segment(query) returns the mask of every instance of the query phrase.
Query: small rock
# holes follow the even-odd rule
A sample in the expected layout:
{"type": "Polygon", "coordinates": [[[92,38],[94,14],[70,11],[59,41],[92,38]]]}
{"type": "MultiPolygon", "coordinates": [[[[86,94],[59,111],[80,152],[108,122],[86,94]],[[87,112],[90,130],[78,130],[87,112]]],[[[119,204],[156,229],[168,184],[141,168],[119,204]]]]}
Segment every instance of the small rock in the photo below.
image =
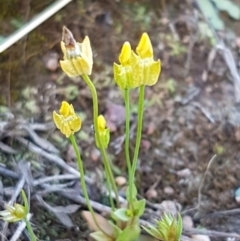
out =
{"type": "Polygon", "coordinates": [[[146,133],[148,134],[146,135],[150,135],[153,134],[156,130],[156,124],[155,126],[154,122],[150,122],[148,125],[146,133]]]}
{"type": "Polygon", "coordinates": [[[182,219],[183,223],[183,228],[184,228],[188,229],[193,228],[194,225],[193,222],[192,218],[190,216],[186,215],[185,217],[184,215],[182,219]]]}
{"type": "Polygon", "coordinates": [[[170,195],[174,194],[174,189],[172,187],[168,186],[164,188],[164,193],[168,195],[170,195]]]}
{"type": "Polygon", "coordinates": [[[162,203],[157,205],[158,207],[159,205],[159,209],[164,210],[168,212],[171,212],[172,215],[177,215],[177,212],[178,214],[181,210],[182,209],[181,204],[178,203],[170,200],[164,200],[162,203]]]}
{"type": "Polygon", "coordinates": [[[179,171],[176,172],[176,174],[180,177],[186,177],[190,176],[191,172],[192,171],[188,168],[184,168],[186,169],[183,169],[179,171]]]}
{"type": "Polygon", "coordinates": [[[126,178],[122,176],[119,176],[115,178],[115,183],[116,181],[117,186],[124,186],[127,182],[126,178]]]}
{"type": "Polygon", "coordinates": [[[210,236],[204,235],[193,235],[191,236],[193,240],[200,241],[210,241],[212,240],[208,237],[210,236]]]}
{"type": "Polygon", "coordinates": [[[151,188],[145,193],[147,194],[145,194],[148,200],[150,200],[156,198],[157,198],[158,194],[156,190],[156,189],[151,188]]]}
{"type": "Polygon", "coordinates": [[[58,61],[59,63],[58,58],[58,54],[54,52],[50,52],[52,53],[46,53],[48,54],[44,55],[43,60],[43,62],[46,68],[51,71],[56,71],[57,67],[58,68],[59,65],[58,61]]]}
{"type": "Polygon", "coordinates": [[[178,123],[182,125],[186,124],[185,123],[185,118],[182,116],[181,115],[178,119],[178,123]]]}
{"type": "Polygon", "coordinates": [[[240,48],[240,37],[238,36],[235,41],[237,47],[240,48]]]}
{"type": "Polygon", "coordinates": [[[107,120],[107,125],[110,129],[111,132],[115,132],[119,126],[123,125],[123,124],[125,121],[125,110],[124,106],[115,104],[113,103],[108,103],[107,105],[107,109],[105,114],[106,122],[107,120]]]}
{"type": "Polygon", "coordinates": [[[151,146],[151,142],[150,141],[145,139],[146,140],[142,139],[141,142],[141,146],[144,151],[148,151],[151,146]]]}
{"type": "Polygon", "coordinates": [[[99,150],[95,148],[95,149],[92,150],[90,155],[91,159],[93,162],[97,162],[99,160],[100,156],[100,151],[99,150]]]}

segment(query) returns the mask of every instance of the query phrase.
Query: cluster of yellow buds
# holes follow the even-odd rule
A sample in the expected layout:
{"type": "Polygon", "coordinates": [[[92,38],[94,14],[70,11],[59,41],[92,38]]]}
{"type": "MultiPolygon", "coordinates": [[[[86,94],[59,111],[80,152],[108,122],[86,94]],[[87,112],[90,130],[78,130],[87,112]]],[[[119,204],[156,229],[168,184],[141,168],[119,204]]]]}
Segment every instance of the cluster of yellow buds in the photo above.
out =
{"type": "Polygon", "coordinates": [[[161,65],[160,60],[154,61],[153,56],[153,50],[151,42],[147,33],[144,32],[136,49],[137,54],[134,53],[129,42],[124,42],[119,58],[120,65],[115,63],[113,67],[114,71],[114,78],[118,86],[122,89],[134,88],[138,87],[142,85],[147,85],[152,86],[157,82],[161,69],[161,65]]]}
{"type": "Polygon", "coordinates": [[[70,30],[69,30],[65,27],[63,27],[63,31],[61,45],[62,51],[64,55],[64,60],[60,61],[60,64],[64,72],[70,77],[75,77],[84,74],[90,75],[92,71],[93,59],[92,55],[92,51],[90,43],[88,36],[85,37],[82,43],[76,42],[70,30]]]}
{"type": "Polygon", "coordinates": [[[74,134],[76,132],[80,130],[81,126],[81,120],[79,116],[77,116],[72,105],[71,105],[65,101],[63,101],[61,107],[59,111],[60,114],[57,114],[54,110],[53,115],[53,119],[57,127],[67,138],[74,134]]]}

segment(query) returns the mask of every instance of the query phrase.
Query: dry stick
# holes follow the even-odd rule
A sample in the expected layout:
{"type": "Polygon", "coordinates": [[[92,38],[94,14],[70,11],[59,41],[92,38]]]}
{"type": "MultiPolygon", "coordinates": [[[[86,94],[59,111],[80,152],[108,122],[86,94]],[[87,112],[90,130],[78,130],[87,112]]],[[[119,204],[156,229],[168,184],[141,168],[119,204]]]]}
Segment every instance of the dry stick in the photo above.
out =
{"type": "Polygon", "coordinates": [[[236,65],[236,63],[232,54],[232,53],[229,48],[227,48],[223,41],[220,41],[217,45],[217,49],[222,50],[222,54],[225,61],[230,71],[233,78],[234,83],[234,87],[235,97],[236,102],[240,102],[240,78],[236,65]]]}
{"type": "Polygon", "coordinates": [[[240,240],[240,235],[236,233],[232,233],[222,232],[211,230],[206,230],[194,228],[190,228],[192,229],[184,229],[184,231],[183,232],[188,235],[198,234],[210,236],[215,237],[228,237],[226,238],[230,237],[234,238],[238,240],[240,240]]]}
{"type": "Polygon", "coordinates": [[[202,189],[204,185],[204,183],[207,173],[210,168],[211,165],[215,159],[215,158],[217,155],[215,154],[211,159],[208,164],[207,167],[207,168],[201,181],[200,186],[198,190],[198,203],[196,207],[194,208],[189,209],[182,212],[182,214],[186,214],[184,213],[197,209],[199,209],[201,204],[202,193],[202,189]]]}
{"type": "MultiPolygon", "coordinates": [[[[44,184],[44,183],[59,180],[74,180],[80,178],[76,176],[71,174],[66,174],[64,175],[59,175],[46,177],[39,179],[33,181],[33,186],[36,186],[44,184]]],[[[47,192],[63,190],[64,187],[67,187],[68,184],[61,184],[59,185],[48,185],[47,190],[48,188],[47,192]]],[[[3,168],[2,174],[3,172],[5,176],[10,176],[11,178],[18,179],[20,178],[20,175],[10,170],[4,169],[3,168]]],[[[4,195],[8,195],[7,196],[11,195],[13,191],[11,190],[14,188],[7,187],[9,188],[4,188],[4,195]]],[[[119,196],[119,200],[122,204],[126,204],[128,202],[123,197],[119,196]]],[[[45,191],[40,191],[41,195],[43,195],[46,193],[46,189],[45,191]]],[[[114,196],[113,192],[112,195],[114,196]]],[[[1,171],[1,167],[0,169],[1,171]]]]}
{"type": "MultiPolygon", "coordinates": [[[[30,142],[20,137],[18,137],[15,139],[29,148],[29,150],[42,156],[56,164],[77,177],[81,176],[80,175],[78,171],[72,167],[65,163],[63,159],[53,154],[47,152],[30,142]]],[[[93,184],[93,182],[89,177],[85,176],[85,181],[89,184],[93,184]]]]}
{"type": "Polygon", "coordinates": [[[199,103],[195,102],[192,104],[199,109],[202,113],[211,123],[215,123],[215,120],[214,119],[209,112],[205,111],[207,110],[199,103]]]}
{"type": "MultiPolygon", "coordinates": [[[[232,53],[229,48],[227,48],[223,41],[218,35],[216,31],[209,20],[206,18],[204,13],[202,13],[203,17],[207,23],[215,38],[217,42],[217,49],[222,50],[224,60],[230,71],[233,78],[234,83],[235,101],[238,102],[240,101],[240,77],[236,65],[237,67],[237,65],[232,54],[232,53]]],[[[198,4],[198,1],[195,1],[196,4],[198,4]]],[[[200,7],[199,9],[201,9],[200,7]]]]}
{"type": "Polygon", "coordinates": [[[33,186],[41,185],[42,184],[48,182],[56,181],[61,180],[77,180],[80,178],[75,176],[76,175],[69,174],[65,174],[67,175],[57,175],[45,177],[40,179],[36,180],[33,181],[33,186]]]}
{"type": "MultiPolygon", "coordinates": [[[[70,191],[69,193],[65,191],[59,191],[61,192],[57,192],[61,195],[70,199],[71,200],[72,200],[77,203],[87,205],[86,202],[85,198],[79,195],[72,195],[72,194],[70,191]]],[[[111,208],[100,203],[90,200],[90,203],[93,209],[97,211],[102,213],[103,212],[109,214],[111,213],[111,208]]]]}
{"type": "MultiPolygon", "coordinates": [[[[217,211],[212,213],[206,214],[200,215],[202,214],[198,214],[197,220],[201,219],[202,218],[206,218],[220,216],[233,215],[240,214],[240,209],[238,208],[234,209],[221,211],[217,211]]],[[[195,219],[196,221],[196,218],[195,219]]]]}
{"type": "Polygon", "coordinates": [[[189,75],[192,59],[192,54],[194,45],[195,45],[199,38],[200,33],[199,28],[197,25],[198,21],[198,14],[195,12],[194,11],[196,19],[195,18],[196,26],[197,29],[195,34],[191,34],[188,50],[187,59],[185,65],[185,72],[184,77],[187,77],[189,75]]]}
{"type": "MultiPolygon", "coordinates": [[[[26,222],[20,222],[18,227],[13,235],[9,241],[15,241],[19,240],[19,238],[24,230],[25,230],[26,226],[26,222]]],[[[32,216],[32,214],[28,214],[27,217],[28,221],[29,219],[29,222],[32,216]]],[[[29,241],[30,239],[30,238],[27,234],[29,241]]]]}

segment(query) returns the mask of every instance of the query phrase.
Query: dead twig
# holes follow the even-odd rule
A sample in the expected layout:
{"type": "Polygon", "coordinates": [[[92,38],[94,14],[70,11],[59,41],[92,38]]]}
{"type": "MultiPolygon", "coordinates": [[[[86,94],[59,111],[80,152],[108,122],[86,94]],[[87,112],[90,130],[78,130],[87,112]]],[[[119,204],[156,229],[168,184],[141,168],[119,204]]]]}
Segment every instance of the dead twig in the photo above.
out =
{"type": "Polygon", "coordinates": [[[33,181],[33,186],[37,186],[47,182],[57,181],[68,180],[75,180],[77,179],[78,181],[79,177],[74,176],[76,175],[69,174],[65,174],[67,175],[57,175],[45,177],[40,179],[36,180],[33,181]]]}
{"type": "Polygon", "coordinates": [[[196,25],[195,23],[196,29],[196,33],[191,33],[188,49],[187,58],[185,65],[185,72],[184,76],[187,77],[190,71],[191,64],[192,60],[192,54],[194,45],[195,45],[199,38],[200,32],[198,26],[198,14],[195,10],[194,14],[195,20],[194,18],[196,25]]]}
{"type": "Polygon", "coordinates": [[[205,235],[213,237],[224,237],[228,238],[229,237],[234,238],[238,240],[240,240],[240,235],[236,233],[232,233],[222,232],[211,230],[198,229],[194,228],[188,229],[185,228],[183,231],[183,232],[185,235],[189,235],[198,234],[205,235]]]}
{"type": "MultiPolygon", "coordinates": [[[[87,205],[86,202],[85,198],[79,195],[76,195],[76,191],[74,190],[72,191],[61,191],[58,193],[62,196],[66,197],[71,200],[72,200],[77,203],[82,204],[86,206],[87,205]]],[[[111,208],[100,203],[90,200],[90,204],[95,211],[102,212],[109,214],[111,213],[111,208]]]]}
{"type": "MultiPolygon", "coordinates": [[[[237,69],[237,65],[235,61],[232,53],[230,49],[227,47],[226,46],[223,41],[219,36],[209,20],[205,17],[204,13],[202,13],[203,17],[208,25],[214,36],[217,42],[216,47],[219,50],[221,50],[222,55],[225,62],[233,78],[234,85],[235,99],[236,102],[240,102],[240,76],[237,69]]],[[[198,1],[196,1],[195,2],[198,6],[198,1]]]]}
{"type": "Polygon", "coordinates": [[[203,188],[206,177],[207,174],[211,166],[217,155],[215,154],[211,159],[208,164],[207,167],[207,168],[201,181],[200,184],[198,191],[198,203],[196,207],[194,208],[189,209],[182,212],[182,214],[184,214],[190,211],[198,209],[199,210],[201,206],[202,194],[202,188],[203,188]]]}
{"type": "Polygon", "coordinates": [[[215,120],[214,119],[209,112],[207,112],[205,108],[199,103],[194,102],[193,105],[199,109],[202,113],[211,123],[215,123],[215,120]]]}
{"type": "MultiPolygon", "coordinates": [[[[20,222],[19,226],[18,227],[13,235],[10,239],[9,241],[15,241],[19,240],[19,238],[25,229],[26,227],[26,223],[24,222],[20,222]]],[[[32,216],[32,214],[28,214],[27,217],[28,220],[30,220],[32,216]]],[[[28,238],[28,240],[31,240],[27,233],[26,234],[28,238]]]]}
{"type": "MultiPolygon", "coordinates": [[[[54,154],[49,153],[40,148],[27,140],[21,137],[17,137],[16,140],[17,140],[21,143],[29,148],[29,150],[40,155],[41,156],[45,157],[46,159],[51,161],[64,169],[70,173],[71,173],[77,177],[80,177],[79,171],[78,171],[72,167],[71,167],[68,165],[66,163],[63,159],[59,157],[54,154]]],[[[93,184],[93,182],[90,178],[85,176],[85,180],[90,184],[93,184]]]]}
{"type": "Polygon", "coordinates": [[[0,166],[0,175],[2,176],[9,177],[13,179],[19,179],[20,177],[20,175],[2,166],[0,166]]]}

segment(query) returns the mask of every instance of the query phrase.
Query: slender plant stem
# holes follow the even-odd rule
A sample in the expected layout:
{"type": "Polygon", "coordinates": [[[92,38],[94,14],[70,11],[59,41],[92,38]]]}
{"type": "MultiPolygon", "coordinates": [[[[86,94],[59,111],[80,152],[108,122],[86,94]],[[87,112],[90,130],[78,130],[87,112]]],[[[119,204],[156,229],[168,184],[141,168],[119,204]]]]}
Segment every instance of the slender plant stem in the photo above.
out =
{"type": "Polygon", "coordinates": [[[104,165],[106,168],[106,175],[108,175],[111,182],[112,187],[115,194],[117,205],[119,208],[120,206],[118,192],[114,178],[111,168],[110,163],[107,157],[106,151],[103,147],[100,137],[98,127],[97,121],[98,115],[98,100],[97,93],[95,87],[92,82],[88,75],[84,74],[82,76],[89,88],[91,92],[93,101],[93,113],[94,129],[96,133],[96,137],[100,147],[100,151],[103,158],[104,165]]]}
{"type": "Polygon", "coordinates": [[[127,164],[128,172],[128,178],[130,178],[131,172],[131,165],[130,158],[129,149],[130,127],[130,109],[129,94],[130,90],[129,89],[125,89],[124,93],[125,107],[126,118],[125,127],[125,156],[127,164]]]}
{"type": "Polygon", "coordinates": [[[28,219],[27,218],[26,216],[25,220],[26,226],[30,236],[31,241],[37,241],[37,239],[34,233],[31,225],[28,219]]]}
{"type": "Polygon", "coordinates": [[[138,157],[141,140],[142,130],[143,119],[144,105],[144,95],[145,87],[146,86],[142,85],[139,90],[139,96],[138,111],[138,115],[137,130],[136,143],[134,153],[130,178],[129,188],[131,189],[129,190],[130,196],[130,204],[133,205],[133,199],[132,192],[133,194],[134,181],[137,164],[138,157]]]}
{"type": "MultiPolygon", "coordinates": [[[[111,210],[114,211],[115,210],[115,206],[113,200],[113,198],[111,194],[111,183],[109,175],[106,175],[107,183],[107,187],[109,195],[110,204],[111,206],[111,210]]],[[[105,165],[105,161],[104,163],[104,168],[106,171],[107,167],[105,165]]]]}
{"type": "Polygon", "coordinates": [[[99,230],[101,230],[104,234],[108,235],[99,225],[99,223],[98,223],[92,207],[90,203],[90,199],[89,198],[85,181],[84,176],[84,171],[81,156],[75,139],[74,135],[71,135],[69,138],[71,142],[74,149],[75,153],[77,157],[77,162],[80,174],[80,181],[82,188],[84,196],[86,200],[87,205],[89,210],[90,211],[94,221],[99,230]]]}

